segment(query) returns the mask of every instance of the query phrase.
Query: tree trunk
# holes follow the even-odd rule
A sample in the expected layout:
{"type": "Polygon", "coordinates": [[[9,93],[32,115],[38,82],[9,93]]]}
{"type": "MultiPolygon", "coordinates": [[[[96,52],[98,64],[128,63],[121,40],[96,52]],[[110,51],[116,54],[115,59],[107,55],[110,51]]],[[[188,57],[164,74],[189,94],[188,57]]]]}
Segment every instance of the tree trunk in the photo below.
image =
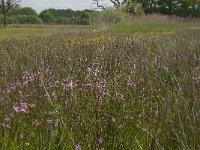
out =
{"type": "Polygon", "coordinates": [[[168,2],[169,12],[170,17],[172,14],[172,8],[173,10],[172,5],[172,1],[171,0],[168,2]]]}
{"type": "Polygon", "coordinates": [[[2,4],[1,8],[2,6],[3,17],[4,15],[3,22],[5,28],[7,24],[7,15],[6,4],[4,0],[1,0],[1,6],[2,4]]]}
{"type": "Polygon", "coordinates": [[[4,17],[3,24],[4,22],[4,27],[6,27],[7,23],[7,14],[5,10],[3,13],[4,17]]]}

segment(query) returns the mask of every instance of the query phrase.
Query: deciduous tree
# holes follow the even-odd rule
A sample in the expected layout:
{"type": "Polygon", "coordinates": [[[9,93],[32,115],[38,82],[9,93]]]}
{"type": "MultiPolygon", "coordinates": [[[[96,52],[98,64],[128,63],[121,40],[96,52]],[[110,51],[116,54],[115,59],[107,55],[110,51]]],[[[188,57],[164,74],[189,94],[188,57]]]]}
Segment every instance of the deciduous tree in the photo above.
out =
{"type": "MultiPolygon", "coordinates": [[[[97,7],[104,10],[106,9],[106,7],[103,3],[104,0],[93,0],[97,7]]],[[[109,0],[113,5],[115,8],[119,9],[122,3],[122,0],[109,0]]]]}
{"type": "Polygon", "coordinates": [[[123,0],[123,4],[128,4],[130,5],[132,3],[138,3],[142,4],[143,9],[146,14],[151,13],[158,13],[166,15],[176,15],[182,17],[191,17],[200,18],[200,0],[123,0]]]}
{"type": "Polygon", "coordinates": [[[3,20],[4,28],[7,24],[7,15],[10,9],[14,6],[18,4],[21,0],[0,0],[0,8],[2,11],[4,18],[3,20]]]}

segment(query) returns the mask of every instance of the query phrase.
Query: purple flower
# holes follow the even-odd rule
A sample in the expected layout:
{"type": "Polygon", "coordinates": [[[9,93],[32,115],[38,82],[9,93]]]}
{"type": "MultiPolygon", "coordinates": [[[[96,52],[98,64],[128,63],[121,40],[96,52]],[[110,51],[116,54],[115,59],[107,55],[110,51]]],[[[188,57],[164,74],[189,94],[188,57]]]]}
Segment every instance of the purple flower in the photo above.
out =
{"type": "Polygon", "coordinates": [[[118,127],[118,129],[122,129],[124,127],[121,123],[118,127]]]}
{"type": "Polygon", "coordinates": [[[3,123],[0,124],[3,128],[8,129],[12,128],[11,127],[11,119],[9,118],[5,118],[3,123]]]}
{"type": "Polygon", "coordinates": [[[103,101],[107,95],[107,94],[104,90],[98,98],[100,102],[104,102],[103,101]]]}
{"type": "Polygon", "coordinates": [[[137,87],[137,83],[136,83],[133,81],[129,79],[128,82],[128,84],[127,85],[131,87],[136,88],[137,87]]]}
{"type": "Polygon", "coordinates": [[[18,106],[13,106],[14,111],[17,113],[22,112],[27,113],[26,109],[18,106]]]}
{"type": "Polygon", "coordinates": [[[103,138],[100,137],[98,140],[99,145],[100,144],[103,144],[103,138]]]}
{"type": "Polygon", "coordinates": [[[48,119],[45,121],[49,124],[53,124],[53,120],[49,119],[48,119]]]}
{"type": "Polygon", "coordinates": [[[49,67],[48,67],[44,69],[44,74],[48,75],[48,74],[52,72],[50,71],[49,67]]]}
{"type": "Polygon", "coordinates": [[[7,86],[6,92],[7,90],[7,94],[14,93],[16,91],[17,87],[15,84],[11,84],[8,88],[7,86]]]}
{"type": "Polygon", "coordinates": [[[4,121],[9,122],[10,122],[11,119],[9,118],[5,118],[4,121]]]}
{"type": "Polygon", "coordinates": [[[81,150],[81,148],[80,144],[76,144],[75,146],[75,150],[81,150]]]}
{"type": "Polygon", "coordinates": [[[28,84],[32,83],[36,78],[35,74],[32,74],[28,72],[24,72],[23,75],[22,80],[23,78],[23,85],[24,87],[28,86],[28,84]]]}
{"type": "Polygon", "coordinates": [[[89,75],[96,77],[100,71],[99,70],[98,68],[88,68],[89,75]]]}
{"type": "Polygon", "coordinates": [[[74,83],[73,85],[72,79],[69,83],[67,80],[63,80],[62,82],[62,86],[64,90],[72,90],[74,87],[74,83]]]}
{"type": "Polygon", "coordinates": [[[29,109],[35,107],[35,105],[33,104],[29,104],[25,102],[20,102],[19,104],[15,104],[13,107],[13,110],[17,113],[21,112],[25,113],[29,113],[29,109]]]}
{"type": "Polygon", "coordinates": [[[58,87],[59,83],[59,81],[55,80],[57,81],[54,81],[53,87],[58,87]]]}
{"type": "Polygon", "coordinates": [[[125,100],[124,99],[124,95],[120,93],[117,93],[116,95],[118,100],[121,101],[125,100]]]}
{"type": "Polygon", "coordinates": [[[54,90],[51,94],[51,96],[53,99],[57,99],[57,95],[58,96],[54,90]]]}
{"type": "Polygon", "coordinates": [[[37,118],[32,124],[36,126],[40,126],[38,125],[42,124],[43,121],[39,121],[37,118]]]}
{"type": "Polygon", "coordinates": [[[66,108],[70,108],[72,105],[73,104],[69,101],[65,101],[65,106],[66,108]]]}
{"type": "Polygon", "coordinates": [[[10,124],[5,124],[3,123],[1,124],[3,128],[7,129],[11,129],[11,128],[10,124]]]}

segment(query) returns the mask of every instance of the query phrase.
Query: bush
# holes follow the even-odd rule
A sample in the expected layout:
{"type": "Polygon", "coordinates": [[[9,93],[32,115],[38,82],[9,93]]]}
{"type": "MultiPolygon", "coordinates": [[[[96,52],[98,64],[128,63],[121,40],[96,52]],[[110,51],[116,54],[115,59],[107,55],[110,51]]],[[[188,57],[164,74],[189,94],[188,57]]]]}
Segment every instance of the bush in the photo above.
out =
{"type": "Polygon", "coordinates": [[[14,17],[8,17],[7,19],[7,23],[10,24],[19,24],[19,21],[16,16],[12,16],[14,17]]]}
{"type": "MultiPolygon", "coordinates": [[[[10,24],[18,24],[19,22],[19,20],[14,16],[12,17],[7,17],[7,23],[10,24]]],[[[2,20],[4,19],[3,15],[0,14],[0,24],[3,24],[4,21],[2,20]]]]}
{"type": "Polygon", "coordinates": [[[112,24],[115,24],[124,23],[126,19],[127,16],[126,13],[123,12],[119,10],[113,8],[109,8],[109,9],[102,11],[99,16],[98,21],[99,22],[103,22],[105,24],[110,24],[108,25],[112,24]]]}
{"type": "MultiPolygon", "coordinates": [[[[7,19],[7,23],[10,24],[41,24],[43,23],[42,19],[37,17],[37,16],[24,15],[20,15],[18,16],[9,16],[7,19]]],[[[3,15],[0,15],[0,24],[3,24],[3,15]]]]}
{"type": "Polygon", "coordinates": [[[46,10],[44,10],[44,11],[40,13],[39,17],[43,20],[44,23],[53,23],[54,21],[54,16],[50,11],[46,10]]]}
{"type": "Polygon", "coordinates": [[[38,18],[37,16],[23,15],[18,15],[20,16],[16,16],[16,17],[18,20],[20,24],[41,24],[42,23],[42,19],[38,18]]]}
{"type": "Polygon", "coordinates": [[[123,10],[124,11],[134,15],[140,15],[144,14],[144,8],[143,8],[141,3],[137,3],[133,2],[131,3],[126,3],[128,4],[124,5],[123,10]]]}

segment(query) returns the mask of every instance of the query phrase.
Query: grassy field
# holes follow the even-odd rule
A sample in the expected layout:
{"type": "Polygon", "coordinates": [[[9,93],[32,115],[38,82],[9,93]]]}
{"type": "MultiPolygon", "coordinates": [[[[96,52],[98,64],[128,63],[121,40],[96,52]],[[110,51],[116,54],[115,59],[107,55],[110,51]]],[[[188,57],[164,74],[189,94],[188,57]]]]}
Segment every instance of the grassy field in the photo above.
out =
{"type": "Polygon", "coordinates": [[[174,32],[178,30],[178,31],[181,30],[185,30],[199,27],[196,25],[179,24],[120,24],[118,25],[113,26],[108,30],[115,32],[126,32],[131,33],[140,32],[144,33],[155,32],[161,33],[170,32],[174,32]]]}
{"type": "Polygon", "coordinates": [[[179,25],[143,25],[139,26],[133,25],[119,25],[100,32],[95,32],[86,26],[13,26],[6,29],[0,28],[0,127],[0,149],[5,150],[41,150],[45,149],[52,150],[141,150],[200,150],[200,31],[197,26],[193,27],[183,26],[181,30],[179,25]]]}
{"type": "Polygon", "coordinates": [[[9,25],[9,26],[5,28],[2,26],[0,26],[0,40],[14,39],[18,40],[19,39],[35,38],[42,37],[50,36],[55,34],[59,34],[61,35],[65,33],[69,33],[84,32],[88,32],[91,30],[90,26],[76,25],[9,25]]]}

